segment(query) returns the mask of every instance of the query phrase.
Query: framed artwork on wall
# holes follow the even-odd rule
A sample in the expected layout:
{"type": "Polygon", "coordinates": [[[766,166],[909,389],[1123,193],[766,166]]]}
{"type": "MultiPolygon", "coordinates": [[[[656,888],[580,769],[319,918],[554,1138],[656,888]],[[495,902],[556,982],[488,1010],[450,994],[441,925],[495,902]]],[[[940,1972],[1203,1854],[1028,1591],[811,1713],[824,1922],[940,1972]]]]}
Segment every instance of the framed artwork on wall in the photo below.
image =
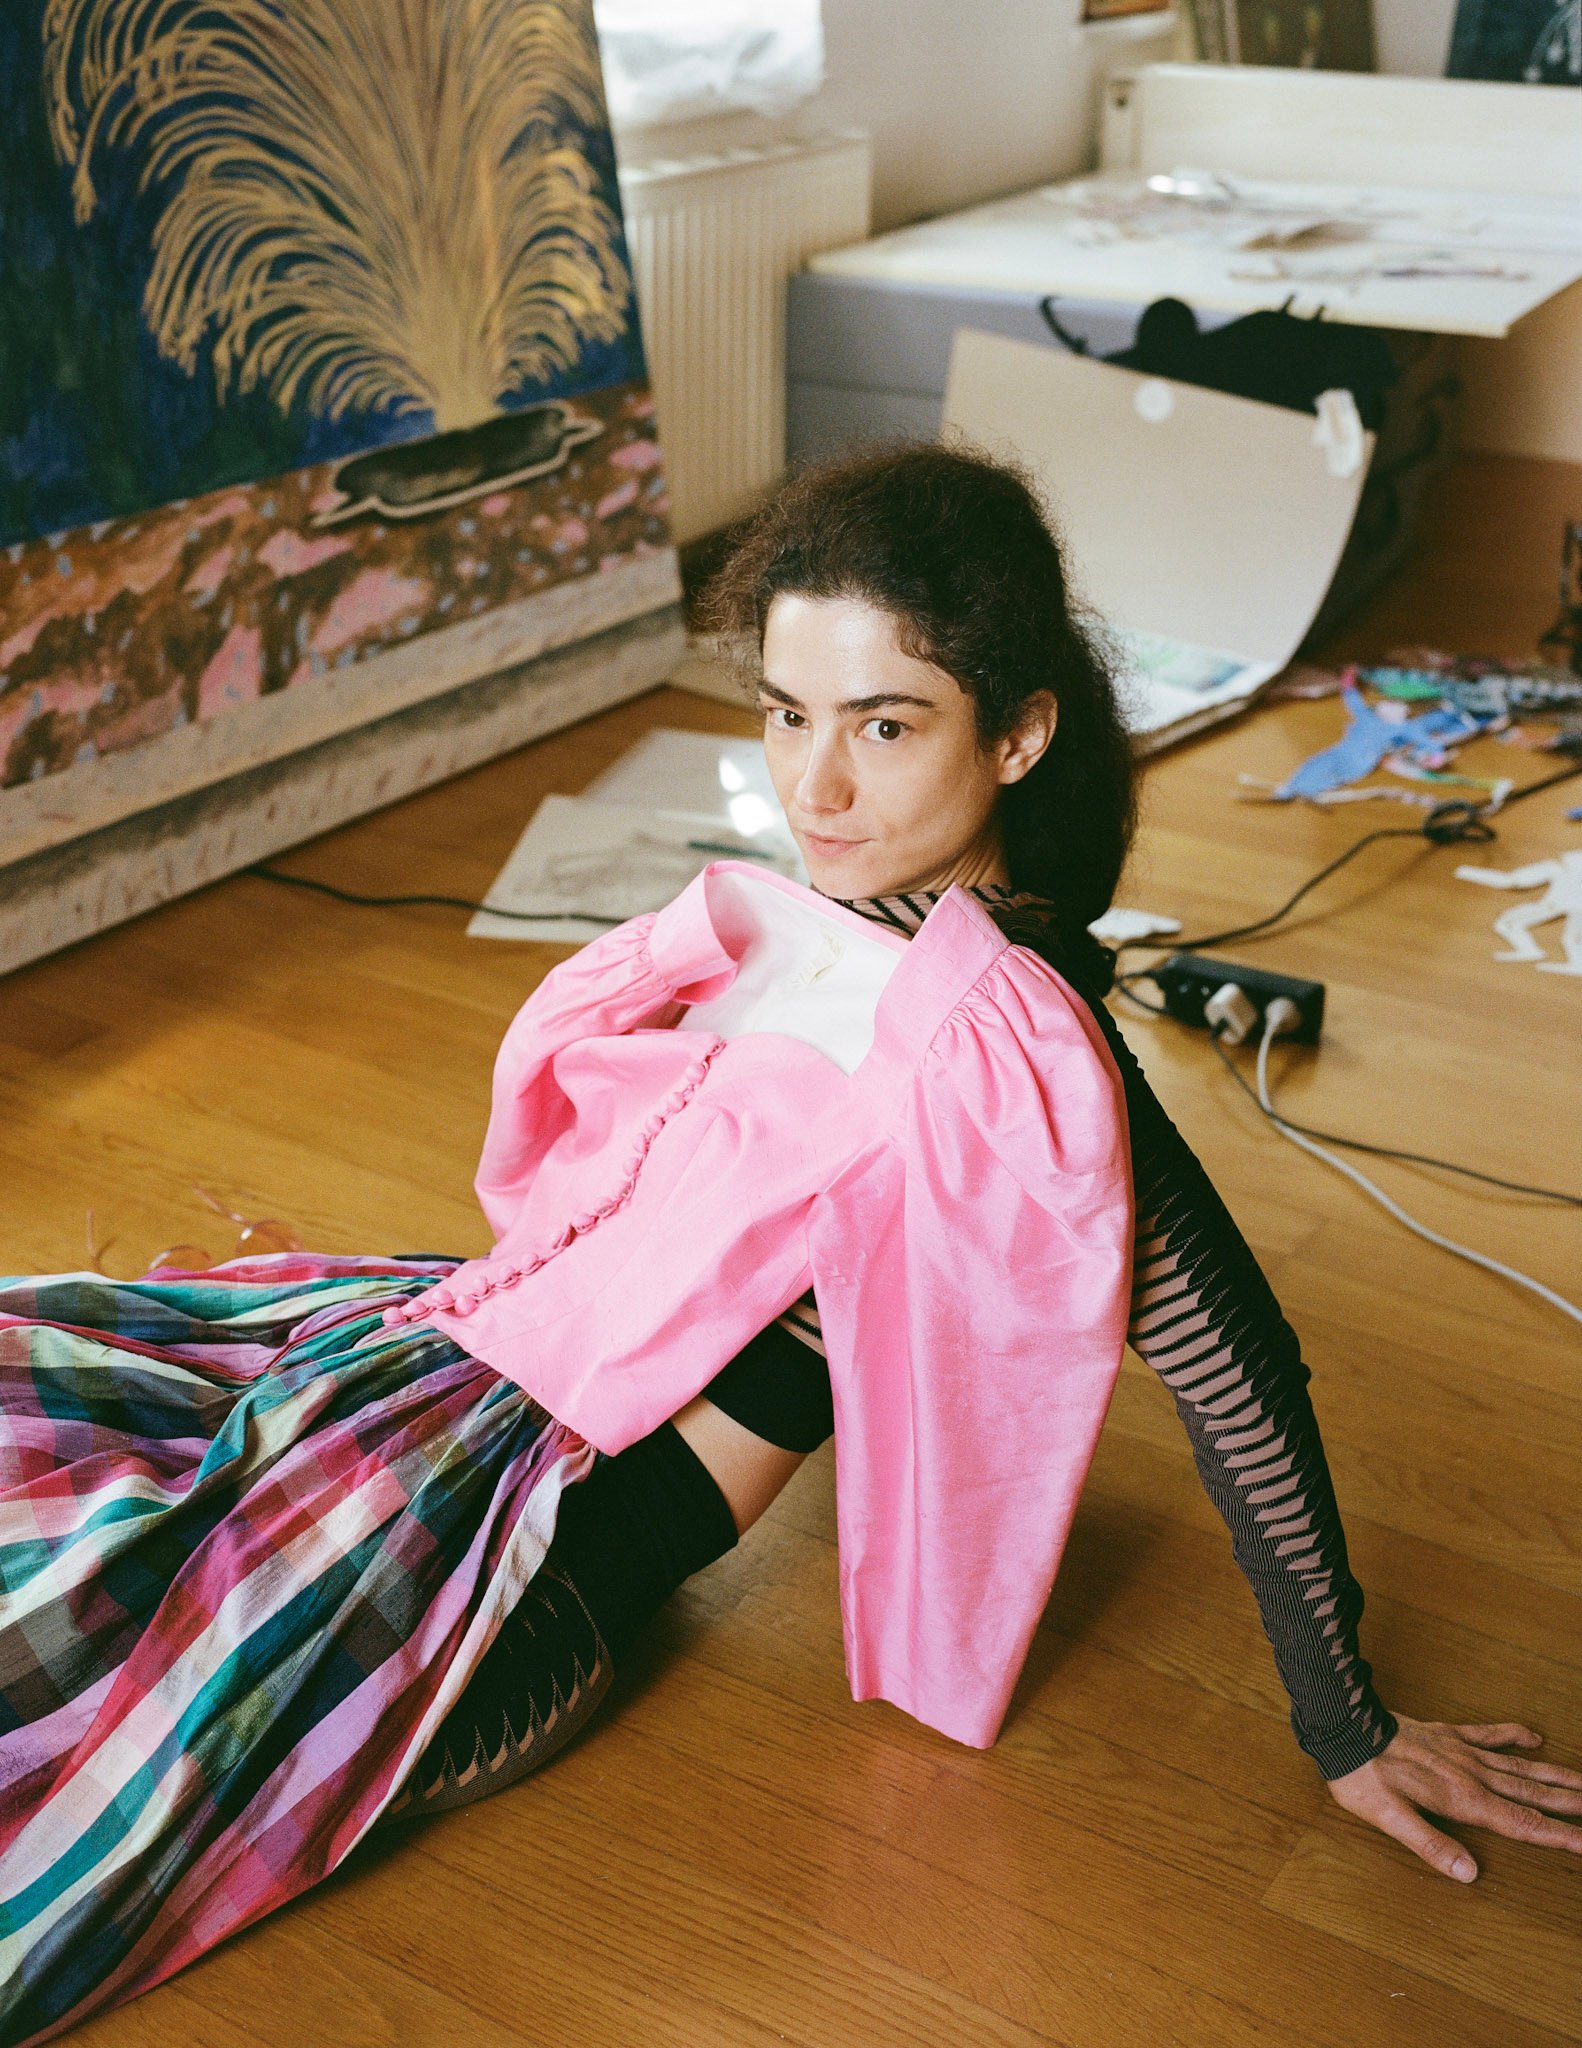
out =
{"type": "Polygon", "coordinates": [[[1448,77],[1582,86],[1582,0],[1459,0],[1447,64],[1448,77]]]}
{"type": "Polygon", "coordinates": [[[1371,0],[1190,0],[1193,35],[1198,54],[1205,61],[1332,70],[1370,71],[1377,68],[1371,0]]]}
{"type": "Polygon", "coordinates": [[[1083,0],[1082,17],[1083,22],[1101,21],[1122,16],[1154,13],[1161,14],[1173,11],[1175,0],[1083,0]]]}
{"type": "MultiPolygon", "coordinates": [[[[36,898],[68,846],[80,896],[83,843],[179,801],[215,817],[247,815],[249,775],[269,784],[275,831],[328,824],[323,789],[304,814],[275,768],[291,759],[311,787],[321,746],[406,718],[388,748],[343,749],[332,807],[349,816],[543,729],[534,665],[556,655],[558,722],[657,680],[680,641],[665,482],[630,275],[589,0],[255,0],[226,14],[195,0],[19,0],[0,11],[0,266],[0,893],[36,898]],[[581,708],[567,682],[567,652],[609,634],[581,708]],[[483,722],[455,692],[494,688],[483,722]],[[470,733],[459,751],[445,739],[447,703],[470,733]]],[[[184,885],[212,877],[215,854],[195,844],[184,885]]],[[[253,858],[271,833],[241,829],[232,850],[253,858]]],[[[0,927],[0,967],[20,955],[0,927]]]]}

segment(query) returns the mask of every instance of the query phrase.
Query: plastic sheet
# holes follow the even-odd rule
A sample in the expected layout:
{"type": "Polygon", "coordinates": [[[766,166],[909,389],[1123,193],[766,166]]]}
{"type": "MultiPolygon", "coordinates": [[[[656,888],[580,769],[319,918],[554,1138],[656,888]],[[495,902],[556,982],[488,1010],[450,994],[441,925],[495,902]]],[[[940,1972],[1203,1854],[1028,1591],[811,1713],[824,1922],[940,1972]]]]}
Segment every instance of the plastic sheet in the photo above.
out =
{"type": "Polygon", "coordinates": [[[824,78],[824,46],[820,0],[671,0],[662,11],[649,0],[595,0],[594,10],[612,122],[618,128],[635,129],[737,111],[774,115],[784,113],[819,90],[824,78]]]}

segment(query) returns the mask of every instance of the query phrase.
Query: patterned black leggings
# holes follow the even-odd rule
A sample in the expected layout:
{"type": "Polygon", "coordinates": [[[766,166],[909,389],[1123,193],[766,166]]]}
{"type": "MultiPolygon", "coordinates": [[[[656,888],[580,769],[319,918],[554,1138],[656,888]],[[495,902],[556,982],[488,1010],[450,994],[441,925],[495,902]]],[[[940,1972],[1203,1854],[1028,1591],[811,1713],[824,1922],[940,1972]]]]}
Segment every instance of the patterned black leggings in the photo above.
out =
{"type": "Polygon", "coordinates": [[[613,1682],[614,1661],[681,1582],[734,1546],[738,1536],[729,1508],[709,1472],[669,1423],[618,1455],[599,1458],[589,1475],[561,1496],[555,1537],[539,1570],[504,1623],[470,1682],[380,1820],[381,1825],[459,1806],[511,1785],[555,1756],[595,1717],[613,1682]]]}
{"type": "Polygon", "coordinates": [[[560,1752],[595,1716],[613,1681],[613,1659],[580,1594],[567,1575],[546,1558],[484,1657],[467,1688],[380,1819],[380,1825],[458,1807],[513,1784],[560,1752]]]}

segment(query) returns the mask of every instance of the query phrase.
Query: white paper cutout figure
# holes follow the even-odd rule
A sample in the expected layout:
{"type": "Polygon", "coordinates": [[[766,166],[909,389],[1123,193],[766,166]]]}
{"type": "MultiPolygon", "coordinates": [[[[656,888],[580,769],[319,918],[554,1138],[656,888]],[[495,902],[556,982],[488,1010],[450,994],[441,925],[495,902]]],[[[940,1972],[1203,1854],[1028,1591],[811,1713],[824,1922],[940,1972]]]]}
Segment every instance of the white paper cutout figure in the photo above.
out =
{"type": "Polygon", "coordinates": [[[1470,866],[1457,866],[1456,877],[1485,886],[1503,889],[1525,889],[1545,886],[1545,893],[1535,901],[1507,909],[1495,920],[1493,929],[1510,950],[1494,954],[1496,961],[1537,962],[1539,971],[1582,977],[1582,849],[1569,850],[1554,858],[1507,871],[1470,866]],[[1563,917],[1562,939],[1563,960],[1549,960],[1531,934],[1532,928],[1563,917]]]}

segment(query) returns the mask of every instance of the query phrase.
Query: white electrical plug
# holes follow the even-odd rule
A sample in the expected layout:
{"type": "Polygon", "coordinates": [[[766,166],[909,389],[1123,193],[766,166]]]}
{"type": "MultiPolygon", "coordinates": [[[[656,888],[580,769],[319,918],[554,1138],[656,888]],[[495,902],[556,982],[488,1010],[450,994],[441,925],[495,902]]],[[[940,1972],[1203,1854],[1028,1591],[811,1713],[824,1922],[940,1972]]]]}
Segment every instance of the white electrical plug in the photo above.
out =
{"type": "Polygon", "coordinates": [[[1204,1022],[1223,1042],[1233,1046],[1240,1045],[1258,1023],[1257,1008],[1241,987],[1233,982],[1226,982],[1205,1001],[1203,1011],[1204,1022]]]}

